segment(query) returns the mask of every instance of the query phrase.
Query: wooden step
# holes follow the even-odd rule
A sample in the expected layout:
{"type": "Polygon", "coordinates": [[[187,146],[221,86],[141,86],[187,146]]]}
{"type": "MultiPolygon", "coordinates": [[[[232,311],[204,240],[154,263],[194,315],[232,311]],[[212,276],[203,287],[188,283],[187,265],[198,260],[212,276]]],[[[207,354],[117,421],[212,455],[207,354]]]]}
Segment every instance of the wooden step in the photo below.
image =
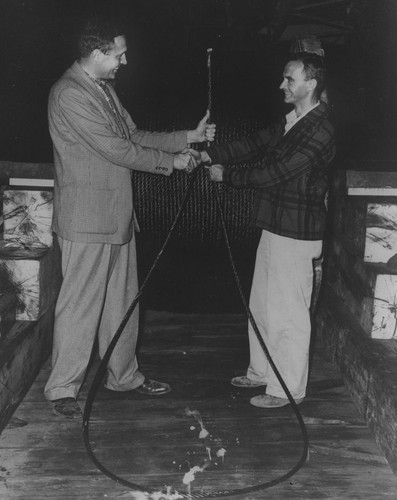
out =
{"type": "Polygon", "coordinates": [[[339,367],[344,381],[348,388],[361,414],[373,432],[377,440],[394,472],[397,473],[397,435],[395,431],[397,423],[397,347],[394,340],[379,340],[370,338],[357,322],[357,316],[352,313],[330,287],[326,285],[323,290],[316,316],[316,331],[323,341],[330,359],[339,367]]]}

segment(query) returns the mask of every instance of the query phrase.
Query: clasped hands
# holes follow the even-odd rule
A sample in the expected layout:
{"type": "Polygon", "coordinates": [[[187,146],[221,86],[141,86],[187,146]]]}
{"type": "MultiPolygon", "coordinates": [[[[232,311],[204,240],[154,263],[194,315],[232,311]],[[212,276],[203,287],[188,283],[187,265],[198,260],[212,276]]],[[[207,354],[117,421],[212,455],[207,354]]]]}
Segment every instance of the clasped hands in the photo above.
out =
{"type": "MultiPolygon", "coordinates": [[[[220,164],[211,165],[211,159],[206,151],[199,151],[189,148],[174,157],[174,162],[177,157],[184,157],[184,161],[185,165],[179,170],[184,170],[190,173],[197,167],[203,164],[208,170],[208,174],[211,181],[218,182],[222,182],[223,178],[224,166],[220,164]]],[[[183,160],[180,158],[181,162],[183,160]]]]}
{"type": "Polygon", "coordinates": [[[224,166],[220,164],[209,165],[211,161],[209,156],[206,151],[199,151],[189,148],[174,156],[174,168],[178,170],[183,170],[190,174],[197,166],[203,165],[207,168],[210,180],[216,182],[222,182],[223,178],[224,166]],[[176,162],[178,162],[178,166],[176,166],[176,162]]]}

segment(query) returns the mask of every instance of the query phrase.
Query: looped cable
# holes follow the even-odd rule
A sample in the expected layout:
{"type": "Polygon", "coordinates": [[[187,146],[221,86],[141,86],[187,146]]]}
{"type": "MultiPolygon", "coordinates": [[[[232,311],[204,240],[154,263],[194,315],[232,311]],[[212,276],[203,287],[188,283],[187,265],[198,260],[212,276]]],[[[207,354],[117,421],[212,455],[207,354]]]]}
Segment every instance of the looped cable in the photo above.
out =
{"type": "MultiPolygon", "coordinates": [[[[182,202],[175,219],[167,236],[144,281],[115,334],[98,368],[88,393],[83,415],[83,436],[85,447],[92,461],[101,472],[114,481],[136,491],[151,493],[155,491],[121,478],[107,469],[96,457],[91,446],[89,436],[89,422],[93,404],[97,392],[106,372],[108,361],[129,319],[150,279],[155,268],[166,247],[186,205],[197,173],[197,168],[191,177],[182,202]]],[[[225,242],[237,287],[246,312],[260,344],[290,402],[299,423],[303,439],[303,448],[301,456],[297,464],[285,474],[267,482],[244,488],[229,490],[216,491],[207,493],[201,492],[189,494],[179,493],[180,497],[188,499],[215,498],[244,494],[266,489],[281,483],[295,474],[306,461],[308,450],[308,435],[303,419],[295,402],[272,359],[259,331],[252,314],[246,302],[233,258],[219,195],[219,186],[213,182],[213,189],[220,218],[225,242]]]]}

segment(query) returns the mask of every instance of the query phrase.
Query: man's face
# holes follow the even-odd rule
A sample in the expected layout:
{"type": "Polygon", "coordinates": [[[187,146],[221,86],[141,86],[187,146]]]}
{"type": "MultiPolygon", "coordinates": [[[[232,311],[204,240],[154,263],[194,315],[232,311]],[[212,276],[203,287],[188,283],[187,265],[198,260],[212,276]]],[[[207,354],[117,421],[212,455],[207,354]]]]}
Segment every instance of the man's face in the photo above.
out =
{"type": "Polygon", "coordinates": [[[105,54],[101,52],[99,53],[97,58],[96,73],[97,78],[108,80],[114,80],[117,72],[120,66],[127,64],[126,55],[127,48],[126,41],[124,36],[119,36],[114,39],[114,44],[112,48],[105,54]]]}
{"type": "Polygon", "coordinates": [[[305,79],[304,67],[302,61],[289,61],[284,69],[283,80],[279,88],[284,91],[284,102],[293,104],[295,105],[305,100],[311,95],[313,88],[313,81],[305,79]]]}

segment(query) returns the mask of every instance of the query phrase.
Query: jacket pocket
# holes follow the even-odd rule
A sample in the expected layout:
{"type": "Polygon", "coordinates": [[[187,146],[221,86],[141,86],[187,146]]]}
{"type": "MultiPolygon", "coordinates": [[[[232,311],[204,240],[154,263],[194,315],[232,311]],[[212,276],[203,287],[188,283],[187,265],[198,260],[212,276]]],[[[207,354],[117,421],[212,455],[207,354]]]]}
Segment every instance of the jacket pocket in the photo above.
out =
{"type": "Polygon", "coordinates": [[[117,214],[118,189],[111,190],[107,189],[88,189],[90,190],[79,189],[77,192],[77,197],[74,214],[74,223],[75,231],[80,233],[95,234],[114,234],[118,231],[117,214]]]}

